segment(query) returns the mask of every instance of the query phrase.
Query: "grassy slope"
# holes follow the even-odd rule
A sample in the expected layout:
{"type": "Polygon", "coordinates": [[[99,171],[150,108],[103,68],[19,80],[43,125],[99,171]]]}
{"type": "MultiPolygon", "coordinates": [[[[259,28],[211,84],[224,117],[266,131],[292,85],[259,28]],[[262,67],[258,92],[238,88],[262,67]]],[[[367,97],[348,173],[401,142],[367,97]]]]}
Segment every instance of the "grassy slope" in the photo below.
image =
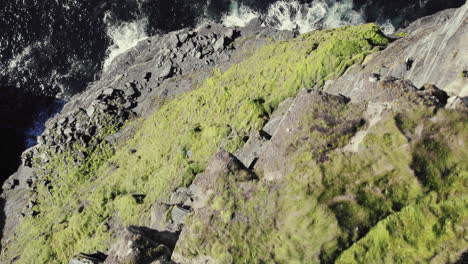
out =
{"type": "Polygon", "coordinates": [[[454,261],[468,246],[467,236],[468,204],[466,191],[468,187],[468,152],[463,144],[467,141],[468,121],[465,113],[447,112],[442,110],[435,116],[432,109],[418,108],[409,110],[409,115],[387,114],[379,125],[372,128],[364,140],[362,149],[357,153],[344,153],[339,149],[348,142],[350,134],[333,132],[320,116],[330,114],[345,121],[331,126],[336,131],[344,131],[340,128],[359,116],[359,108],[355,106],[334,107],[327,101],[327,106],[315,105],[310,107],[315,115],[305,117],[301,131],[291,145],[301,146],[291,151],[288,165],[295,169],[280,186],[261,181],[251,185],[252,196],[243,193],[242,184],[236,183],[233,177],[221,177],[208,204],[212,204],[212,208],[194,216],[185,227],[188,234],[179,246],[177,254],[194,257],[205,255],[213,257],[216,263],[344,263],[418,263],[454,261]],[[322,163],[316,159],[321,153],[316,144],[338,149],[328,154],[329,160],[322,163]],[[421,134],[416,135],[415,124],[422,127],[421,134]],[[316,131],[310,134],[312,126],[316,131]]]}
{"type": "Polygon", "coordinates": [[[378,33],[378,28],[372,24],[363,26],[311,33],[289,41],[275,43],[259,49],[243,62],[222,73],[217,71],[194,91],[181,96],[166,104],[145,121],[136,136],[115,153],[105,144],[94,150],[84,165],[75,166],[68,155],[56,157],[48,168],[52,173],[46,175],[55,187],[51,190],[39,189],[37,209],[42,213],[34,218],[26,217],[20,227],[17,240],[8,247],[7,254],[11,257],[21,255],[19,263],[66,263],[73,254],[98,250],[105,251],[112,239],[109,228],[119,224],[148,224],[150,207],[157,201],[166,198],[168,193],[177,186],[188,185],[196,174],[204,169],[208,160],[220,146],[232,152],[242,146],[243,135],[248,135],[251,130],[260,128],[282,100],[296,94],[299,89],[313,86],[340,75],[351,65],[364,59],[366,55],[375,50],[373,46],[386,44],[387,40],[378,33]],[[131,194],[143,194],[147,197],[142,202],[134,199],[131,194]],[[129,154],[130,147],[139,150],[134,154],[129,154]]]}

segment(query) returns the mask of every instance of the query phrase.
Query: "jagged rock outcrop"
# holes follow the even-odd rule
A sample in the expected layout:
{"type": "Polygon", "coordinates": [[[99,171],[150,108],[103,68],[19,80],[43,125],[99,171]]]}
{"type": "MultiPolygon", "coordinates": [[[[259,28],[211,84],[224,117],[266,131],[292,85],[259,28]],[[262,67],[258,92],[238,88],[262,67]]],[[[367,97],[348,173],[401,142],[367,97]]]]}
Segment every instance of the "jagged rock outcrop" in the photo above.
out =
{"type": "Polygon", "coordinates": [[[447,10],[428,17],[417,20],[401,31],[407,33],[408,35],[393,42],[382,52],[375,54],[361,65],[357,65],[336,81],[329,82],[325,87],[325,91],[335,94],[342,94],[349,97],[355,102],[366,98],[366,94],[373,91],[377,84],[374,80],[376,76],[380,79],[393,78],[411,81],[415,87],[419,88],[428,83],[433,84],[448,93],[449,96],[455,96],[464,97],[468,96],[468,79],[464,75],[468,68],[468,52],[466,52],[466,44],[468,40],[467,30],[468,26],[468,3],[457,9],[447,10]]]}
{"type": "Polygon", "coordinates": [[[268,29],[252,24],[244,28],[227,28],[215,25],[149,38],[116,60],[100,80],[65,105],[61,113],[47,123],[47,131],[38,139],[39,145],[24,153],[24,164],[3,186],[7,216],[2,241],[7,263],[29,261],[40,247],[39,263],[54,260],[69,261],[71,252],[85,252],[72,259],[70,263],[152,263],[249,263],[370,262],[386,259],[400,260],[400,251],[386,250],[404,246],[406,256],[417,261],[436,260],[451,261],[460,256],[466,245],[463,232],[465,225],[463,173],[466,169],[466,101],[461,87],[466,84],[465,77],[454,74],[465,59],[463,50],[466,10],[465,6],[419,22],[420,28],[385,47],[389,40],[373,25],[317,32],[295,38],[295,33],[268,29]],[[429,58],[424,52],[413,53],[412,45],[423,51],[432,51],[426,44],[434,42],[458,52],[455,56],[439,51],[435,61],[452,59],[455,63],[440,69],[421,62],[429,58]],[[26,236],[14,236],[15,229],[22,220],[24,224],[18,232],[26,236]],[[412,219],[431,225],[429,229],[413,223],[412,219]],[[104,255],[86,254],[98,249],[108,253],[104,255]],[[422,253],[418,240],[430,247],[422,253]],[[451,17],[443,23],[438,17],[451,17]],[[44,248],[52,243],[59,248],[44,248]],[[41,239],[26,241],[30,236],[41,239]],[[401,241],[401,233],[409,234],[401,241]],[[344,74],[335,81],[329,80],[344,74]]]}
{"type": "MultiPolygon", "coordinates": [[[[59,177],[59,173],[47,170],[47,166],[55,156],[65,154],[71,156],[74,166],[79,166],[88,159],[91,152],[105,144],[115,146],[131,137],[135,131],[134,125],[123,127],[127,121],[136,117],[146,117],[168,100],[183,92],[187,92],[195,88],[197,84],[211,75],[214,68],[226,69],[240,61],[250,52],[272,40],[285,40],[294,37],[296,33],[265,28],[254,23],[242,28],[229,28],[219,25],[208,25],[197,30],[183,30],[160,36],[154,36],[139,43],[136,47],[116,58],[99,81],[93,83],[83,92],[74,96],[63,107],[62,111],[47,122],[45,132],[37,138],[38,144],[22,154],[23,164],[3,185],[2,197],[6,200],[3,210],[6,216],[3,226],[2,245],[7,245],[11,240],[16,227],[25,216],[38,215],[37,198],[37,188],[47,188],[49,193],[54,187],[52,182],[42,176],[56,173],[55,178],[59,177]]],[[[174,212],[175,221],[183,217],[184,210],[181,206],[178,217],[174,212]]],[[[174,222],[172,230],[180,230],[174,222]]]]}

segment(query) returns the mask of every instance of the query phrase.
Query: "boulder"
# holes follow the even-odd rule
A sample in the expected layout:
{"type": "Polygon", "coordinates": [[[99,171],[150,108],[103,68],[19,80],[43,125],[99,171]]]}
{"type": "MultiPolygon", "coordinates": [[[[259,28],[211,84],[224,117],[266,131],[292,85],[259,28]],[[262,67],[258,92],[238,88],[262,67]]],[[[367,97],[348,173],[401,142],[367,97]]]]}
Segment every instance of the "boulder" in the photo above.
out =
{"type": "Polygon", "coordinates": [[[150,227],[156,230],[160,231],[164,231],[167,223],[169,219],[168,218],[168,213],[170,209],[170,206],[166,204],[162,203],[158,203],[154,205],[153,206],[151,210],[151,222],[150,227]]]}
{"type": "Polygon", "coordinates": [[[108,256],[104,263],[107,264],[113,264],[134,263],[143,264],[160,263],[171,263],[170,259],[174,248],[178,238],[178,234],[167,232],[160,232],[144,227],[130,226],[119,233],[117,241],[111,247],[108,253],[108,256]]]}
{"type": "Polygon", "coordinates": [[[106,96],[111,96],[113,95],[115,90],[112,88],[108,88],[104,90],[102,94],[106,96]]]}
{"type": "Polygon", "coordinates": [[[165,79],[169,77],[172,73],[173,67],[171,62],[168,62],[162,66],[159,76],[160,79],[165,79]]]}
{"type": "Polygon", "coordinates": [[[183,43],[181,44],[185,43],[185,42],[188,38],[188,34],[186,33],[182,33],[178,35],[178,36],[180,43],[183,43]]]}
{"type": "Polygon", "coordinates": [[[225,45],[225,39],[226,38],[222,37],[220,38],[215,42],[214,46],[214,50],[216,51],[220,51],[224,49],[225,45]]]}

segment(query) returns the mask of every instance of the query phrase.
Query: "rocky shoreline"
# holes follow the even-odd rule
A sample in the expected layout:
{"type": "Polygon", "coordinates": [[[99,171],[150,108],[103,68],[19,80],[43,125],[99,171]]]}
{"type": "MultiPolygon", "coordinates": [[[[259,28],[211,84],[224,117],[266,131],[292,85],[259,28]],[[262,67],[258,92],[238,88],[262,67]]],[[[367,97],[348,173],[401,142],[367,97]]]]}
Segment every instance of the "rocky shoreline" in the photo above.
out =
{"type": "MultiPolygon", "coordinates": [[[[290,203],[285,197],[297,190],[289,186],[290,174],[302,175],[306,183],[308,173],[296,171],[307,161],[323,170],[323,179],[328,169],[324,164],[353,154],[373,156],[365,151],[381,148],[378,142],[369,145],[369,135],[383,133],[390,149],[379,152],[399,156],[396,162],[376,167],[373,171],[396,171],[401,164],[412,163],[398,173],[419,179],[420,185],[403,177],[412,186],[427,185],[420,173],[422,169],[405,158],[421,151],[420,146],[412,143],[427,138],[448,142],[449,148],[463,158],[466,131],[447,133],[445,137],[428,130],[432,125],[442,131],[453,119],[465,124],[468,102],[468,80],[466,76],[468,55],[464,48],[468,40],[468,4],[454,10],[447,10],[416,21],[401,31],[405,37],[397,37],[385,47],[386,38],[373,31],[359,44],[373,51],[364,54],[359,63],[348,63],[337,79],[325,77],[313,87],[302,87],[301,91],[280,101],[272,113],[260,115],[261,124],[241,136],[233,128],[227,137],[228,143],[217,146],[226,149],[230,142],[239,138],[242,146],[232,152],[220,150],[206,163],[206,169],[193,169],[194,161],[187,163],[193,178],[186,184],[167,191],[168,195],[151,205],[149,218],[141,225],[129,225],[110,216],[104,227],[111,231],[113,238],[107,252],[84,252],[71,259],[69,263],[213,263],[257,260],[284,262],[295,258],[291,248],[278,248],[271,260],[261,254],[263,249],[260,244],[258,251],[243,255],[246,246],[236,244],[238,239],[247,244],[253,241],[240,237],[236,232],[253,234],[256,227],[261,224],[269,225],[268,214],[277,220],[300,224],[276,214],[270,207],[278,206],[287,213],[301,212],[302,207],[292,211],[299,202],[290,203]],[[406,116],[417,124],[411,129],[398,123],[399,117],[406,116]],[[413,121],[411,111],[424,113],[413,121]],[[226,244],[220,244],[222,234],[226,235],[226,244]]],[[[133,147],[131,141],[153,114],[164,105],[200,87],[205,80],[221,74],[241,63],[263,46],[301,39],[295,32],[281,31],[261,27],[260,21],[253,21],[244,28],[228,28],[214,24],[195,30],[183,30],[160,36],[155,36],[141,42],[133,49],[117,58],[101,79],[90,85],[89,89],[71,98],[58,115],[48,121],[37,145],[22,154],[22,167],[5,182],[0,202],[4,212],[2,247],[2,263],[15,263],[22,256],[10,250],[18,234],[16,229],[25,218],[39,217],[50,212],[41,211],[44,192],[54,193],[62,187],[59,178],[68,171],[55,170],[55,158],[64,155],[67,166],[76,167],[85,166],[99,154],[106,157],[115,151],[126,149],[125,155],[140,156],[141,150],[133,147]]],[[[347,254],[339,247],[326,252],[327,240],[346,241],[348,251],[371,247],[364,238],[373,234],[371,228],[351,225],[365,233],[349,231],[337,212],[344,209],[334,206],[344,202],[358,202],[365,187],[356,194],[347,192],[360,182],[360,178],[345,184],[345,192],[329,198],[326,192],[316,199],[336,214],[341,231],[322,231],[319,240],[324,242],[317,248],[308,248],[302,260],[348,262],[345,255],[335,256],[336,252],[347,254]]],[[[406,208],[420,208],[419,204],[396,205],[396,200],[387,213],[382,213],[373,224],[374,229],[393,216],[402,218],[406,208]]],[[[466,247],[461,243],[450,248],[459,252],[434,251],[436,257],[451,262],[455,258],[466,261],[466,247]]],[[[141,204],[152,194],[129,192],[121,195],[133,205],[141,204]]],[[[269,237],[284,243],[283,236],[300,236],[291,230],[269,237]]],[[[369,192],[390,199],[383,187],[375,187],[369,192]]],[[[192,159],[192,149],[182,149],[181,159],[192,159]]],[[[185,133],[203,133],[205,127],[189,128],[185,133]]],[[[110,164],[109,175],[122,165],[110,164]]],[[[309,53],[324,47],[317,41],[309,53]]],[[[263,104],[263,98],[252,98],[252,104],[263,104]]],[[[78,213],[86,209],[87,203],[78,205],[78,213]]],[[[275,222],[270,229],[283,231],[275,222]]],[[[307,188],[319,184],[311,180],[307,188]]],[[[467,167],[460,162],[456,166],[467,167]]]]}

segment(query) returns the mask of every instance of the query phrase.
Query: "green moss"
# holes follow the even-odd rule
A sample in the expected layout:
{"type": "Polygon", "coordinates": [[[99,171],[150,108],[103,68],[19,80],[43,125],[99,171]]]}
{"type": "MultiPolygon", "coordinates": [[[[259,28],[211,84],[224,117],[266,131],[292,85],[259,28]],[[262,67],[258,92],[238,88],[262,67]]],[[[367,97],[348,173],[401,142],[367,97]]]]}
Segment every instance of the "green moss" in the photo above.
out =
{"type": "MultiPolygon", "coordinates": [[[[194,91],[180,96],[164,105],[143,123],[137,134],[110,158],[113,152],[104,145],[97,149],[86,149],[90,157],[81,165],[63,161],[69,159],[63,155],[57,156],[52,163],[50,179],[54,187],[51,196],[45,188],[38,199],[41,214],[34,218],[26,217],[18,231],[19,240],[11,244],[7,252],[12,257],[22,255],[17,263],[66,263],[73,254],[97,250],[106,251],[112,235],[106,227],[106,223],[137,223],[144,225],[149,223],[149,210],[154,203],[165,199],[170,191],[179,186],[189,184],[195,174],[202,170],[211,156],[226,142],[230,150],[234,151],[242,146],[241,138],[264,125],[271,114],[283,100],[296,94],[300,89],[321,84],[340,75],[352,64],[362,62],[365,56],[376,50],[373,45],[384,45],[389,41],[380,34],[377,26],[370,24],[357,27],[345,27],[337,29],[310,33],[288,41],[279,42],[259,48],[239,64],[224,72],[217,70],[194,91]],[[135,193],[147,195],[142,204],[134,203],[129,195],[135,193]],[[128,152],[129,147],[139,150],[134,155],[128,152]],[[238,135],[230,141],[229,135],[238,135]]],[[[315,196],[306,195],[293,199],[280,199],[280,205],[286,213],[280,220],[286,227],[281,234],[272,233],[267,235],[260,230],[250,228],[250,224],[240,222],[233,227],[234,233],[226,235],[228,240],[235,244],[232,251],[226,251],[223,244],[221,249],[213,249],[222,260],[229,260],[230,256],[243,260],[268,259],[267,245],[272,245],[278,260],[285,261],[292,258],[297,262],[317,258],[316,253],[325,242],[336,236],[337,232],[334,215],[316,201],[315,196]],[[299,254],[297,249],[299,241],[310,241],[318,238],[317,242],[309,245],[300,245],[299,254]],[[250,235],[254,237],[259,248],[251,247],[250,235]],[[300,210],[301,217],[293,217],[295,210],[300,210]]],[[[229,206],[218,213],[220,223],[227,223],[241,205],[225,203],[229,206]]],[[[258,226],[273,229],[276,224],[272,218],[265,220],[266,215],[256,219],[258,226]]],[[[258,202],[245,202],[245,207],[251,216],[258,210],[258,202]]],[[[257,199],[268,197],[265,189],[257,199]]],[[[346,140],[338,141],[333,146],[341,146],[346,140]]],[[[276,204],[266,204],[273,210],[276,204]]]]}
{"type": "Polygon", "coordinates": [[[336,263],[426,263],[432,260],[437,259],[439,255],[444,257],[440,261],[445,263],[448,261],[453,262],[457,260],[459,251],[464,250],[468,244],[465,239],[466,235],[463,227],[463,219],[467,220],[468,204],[465,196],[463,199],[452,199],[439,203],[426,199],[421,206],[410,206],[405,208],[400,212],[392,215],[380,223],[365,237],[340,256],[336,263]],[[443,208],[448,208],[457,212],[455,216],[449,215],[445,215],[443,208]]]}
{"type": "Polygon", "coordinates": [[[400,32],[396,34],[397,37],[402,38],[403,38],[409,35],[409,33],[405,32],[400,32]]]}
{"type": "Polygon", "coordinates": [[[440,111],[436,113],[416,108],[397,114],[385,114],[377,125],[369,128],[356,125],[355,129],[342,129],[353,120],[359,120],[362,111],[359,106],[334,104],[328,99],[326,108],[316,102],[304,111],[304,119],[298,123],[287,164],[293,170],[282,183],[252,182],[254,189],[247,196],[233,178],[221,177],[214,190],[211,211],[203,211],[203,215],[194,215],[186,225],[185,233],[193,234],[180,241],[177,253],[188,257],[208,255],[221,262],[228,260],[233,263],[338,263],[415,263],[428,262],[432,257],[443,262],[454,261],[458,253],[466,248],[466,220],[468,215],[466,164],[467,156],[463,143],[467,136],[466,130],[467,120],[463,113],[440,111]],[[425,158],[437,172],[446,167],[454,168],[447,177],[452,179],[450,185],[441,182],[436,189],[423,185],[413,169],[415,154],[425,158]],[[341,150],[358,129],[368,129],[359,153],[348,153],[341,150]],[[417,132],[411,125],[413,133],[403,131],[397,117],[412,117],[415,123],[422,126],[417,132]],[[444,145],[445,151],[432,148],[424,150],[423,140],[428,137],[444,145]],[[319,159],[321,149],[340,138],[344,138],[340,144],[331,145],[327,152],[328,159],[319,159]],[[331,122],[326,112],[340,120],[331,122]],[[224,216],[225,212],[229,212],[229,217],[224,216]]]}

